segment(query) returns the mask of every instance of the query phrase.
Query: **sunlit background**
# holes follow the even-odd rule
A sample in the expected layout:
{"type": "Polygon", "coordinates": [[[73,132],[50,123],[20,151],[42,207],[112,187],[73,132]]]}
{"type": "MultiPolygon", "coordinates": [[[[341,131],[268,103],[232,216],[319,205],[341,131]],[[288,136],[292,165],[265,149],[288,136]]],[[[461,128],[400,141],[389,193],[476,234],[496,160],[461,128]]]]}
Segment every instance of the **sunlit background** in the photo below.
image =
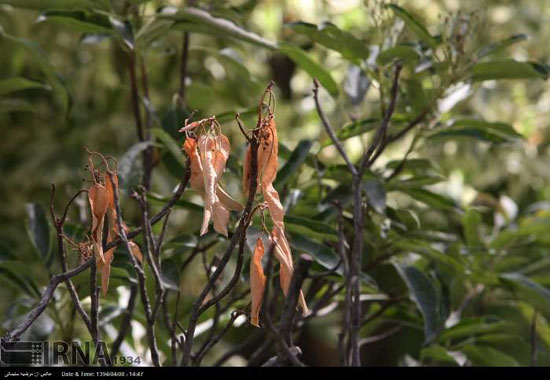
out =
{"type": "MultiPolygon", "coordinates": [[[[25,204],[31,202],[49,206],[50,183],[55,183],[58,189],[56,204],[58,208],[78,189],[86,185],[84,146],[120,157],[137,141],[132,117],[126,55],[110,39],[81,38],[81,33],[51,21],[40,20],[40,12],[16,9],[3,3],[0,7],[0,26],[11,35],[36,41],[62,78],[70,95],[70,112],[66,115],[52,88],[36,88],[22,91],[9,98],[0,95],[0,258],[7,251],[27,263],[25,267],[41,283],[46,283],[48,274],[38,265],[27,235],[25,204]]],[[[433,191],[449,196],[464,206],[479,198],[480,194],[491,193],[500,206],[494,217],[496,225],[509,224],[531,204],[550,201],[550,135],[548,126],[550,106],[550,82],[541,80],[480,81],[470,86],[460,82],[438,104],[441,124],[450,122],[455,115],[476,115],[487,121],[508,123],[525,138],[522,143],[495,145],[464,139],[438,141],[424,140],[410,158],[428,158],[433,160],[446,180],[432,187],[433,191]]],[[[327,139],[314,108],[311,76],[283,55],[256,46],[205,34],[191,33],[186,94],[188,110],[197,109],[201,116],[218,115],[239,160],[244,150],[244,141],[233,119],[235,112],[241,112],[246,123],[252,126],[257,99],[270,79],[276,80],[277,118],[281,146],[291,152],[302,139],[315,139],[311,152],[327,162],[340,162],[336,150],[323,144],[327,139]]],[[[365,119],[378,110],[378,85],[374,77],[363,101],[351,101],[358,84],[349,78],[355,68],[338,53],[318,45],[289,28],[287,24],[300,21],[317,24],[329,21],[365,42],[380,41],[381,36],[375,20],[384,19],[375,1],[335,0],[242,1],[196,1],[193,5],[202,7],[270,40],[293,42],[309,52],[345,90],[333,96],[323,89],[321,100],[334,125],[339,126],[354,120],[365,119]]],[[[529,38],[508,48],[507,55],[517,60],[550,63],[550,7],[547,0],[518,1],[514,0],[403,0],[398,3],[423,20],[432,34],[442,33],[446,17],[461,17],[459,12],[470,17],[469,44],[479,46],[524,32],[529,38]]],[[[146,52],[151,106],[157,115],[155,122],[172,129],[181,126],[182,120],[171,113],[179,86],[181,31],[175,30],[150,45],[146,52]]],[[[338,363],[332,348],[338,329],[330,320],[318,319],[307,326],[310,339],[303,342],[310,362],[329,365],[338,363]]],[[[40,68],[27,52],[0,37],[0,79],[18,75],[48,82],[40,68]]],[[[178,182],[166,157],[158,157],[159,169],[154,173],[153,192],[167,196],[178,182]]],[[[408,351],[407,340],[397,350],[390,339],[368,351],[369,363],[396,364],[383,350],[408,351]]],[[[0,290],[0,316],[16,313],[16,290],[4,285],[0,290]]],[[[376,164],[381,165],[402,157],[411,141],[411,136],[391,148],[376,164]]],[[[195,224],[187,210],[176,210],[171,220],[171,228],[182,231],[195,224]]],[[[354,160],[372,136],[364,134],[346,140],[345,145],[354,160]]],[[[146,19],[161,6],[182,6],[184,1],[149,1],[139,9],[146,19]]],[[[231,163],[226,180],[229,192],[238,197],[240,174],[231,163]]],[[[388,205],[406,207],[412,199],[389,192],[388,205]]],[[[313,168],[299,171],[299,183],[312,182],[313,168]]],[[[192,270],[183,285],[191,292],[197,291],[192,270]]],[[[79,204],[81,218],[87,218],[87,206],[83,199],[79,204]]],[[[136,321],[136,339],[145,332],[136,321]]],[[[124,9],[124,0],[112,0],[114,5],[124,9]]],[[[230,364],[244,364],[237,356],[230,364]]],[[[538,280],[549,286],[549,277],[538,280]]],[[[189,193],[188,200],[199,200],[189,193]]],[[[435,218],[434,223],[447,223],[435,218]]]]}

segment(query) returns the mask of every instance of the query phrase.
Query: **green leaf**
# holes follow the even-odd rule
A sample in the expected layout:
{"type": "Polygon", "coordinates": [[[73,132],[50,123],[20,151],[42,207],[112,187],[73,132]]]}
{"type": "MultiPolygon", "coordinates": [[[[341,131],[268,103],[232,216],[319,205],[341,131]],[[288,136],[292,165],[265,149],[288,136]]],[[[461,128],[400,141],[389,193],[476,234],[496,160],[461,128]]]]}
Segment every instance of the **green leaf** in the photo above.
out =
{"type": "Polygon", "coordinates": [[[518,366],[519,364],[514,358],[500,351],[490,347],[478,345],[469,345],[462,348],[462,352],[472,361],[474,365],[481,366],[504,366],[502,367],[518,366]]]}
{"type": "Polygon", "coordinates": [[[277,50],[276,43],[268,40],[239,26],[230,20],[214,16],[207,12],[201,9],[186,6],[180,9],[176,9],[172,7],[164,7],[158,15],[158,17],[174,20],[178,21],[177,25],[173,26],[201,33],[213,34],[225,38],[229,37],[264,47],[271,50],[277,50]]]}
{"type": "Polygon", "coordinates": [[[18,291],[22,291],[34,298],[41,296],[38,288],[32,278],[28,277],[30,268],[19,260],[0,260],[0,281],[9,286],[13,287],[18,291]]]}
{"type": "Polygon", "coordinates": [[[274,184],[276,188],[280,188],[295,174],[299,167],[303,164],[306,159],[313,144],[313,140],[301,140],[284,165],[277,174],[277,177],[274,184]]]}
{"type": "Polygon", "coordinates": [[[70,97],[65,82],[49,60],[47,55],[42,49],[39,44],[33,41],[9,35],[3,31],[0,26],[0,37],[4,38],[27,51],[31,55],[33,63],[37,63],[45,75],[52,88],[53,92],[61,105],[63,113],[65,114],[69,111],[70,105],[70,97]]]}
{"type": "Polygon", "coordinates": [[[29,112],[33,113],[35,111],[35,107],[27,101],[20,99],[0,99],[0,112],[29,112]]]}
{"type": "Polygon", "coordinates": [[[472,80],[475,81],[496,80],[505,79],[528,79],[541,78],[546,80],[549,75],[549,71],[548,67],[532,62],[521,62],[510,59],[506,59],[504,60],[497,60],[477,63],[472,69],[472,80]]]}
{"type": "Polygon", "coordinates": [[[177,264],[174,260],[170,259],[162,260],[161,267],[162,279],[165,286],[170,289],[175,291],[179,291],[180,278],[179,273],[179,268],[177,264]]]}
{"type": "Polygon", "coordinates": [[[4,95],[13,92],[36,88],[48,89],[49,87],[40,82],[34,81],[21,77],[14,77],[6,79],[0,81],[0,95],[4,95]]]}
{"type": "MultiPolygon", "coordinates": [[[[323,244],[321,244],[313,240],[309,239],[301,234],[291,234],[291,239],[289,239],[290,244],[297,252],[295,253],[306,253],[310,255],[321,265],[327,269],[333,269],[340,261],[332,249],[323,244]]],[[[336,271],[339,275],[343,273],[343,267],[342,266],[336,271]]]]}
{"type": "Polygon", "coordinates": [[[327,90],[331,95],[336,96],[339,92],[337,83],[335,81],[328,70],[326,70],[323,66],[312,59],[309,54],[297,46],[286,43],[281,43],[279,47],[280,51],[292,60],[309,74],[312,78],[316,78],[327,90]]]}
{"type": "Polygon", "coordinates": [[[176,141],[166,132],[160,128],[153,128],[152,131],[153,136],[157,138],[183,168],[186,166],[186,160],[184,155],[181,149],[176,141]]]}
{"type": "Polygon", "coordinates": [[[410,298],[417,306],[423,315],[424,323],[425,343],[431,342],[438,334],[442,324],[440,309],[441,307],[438,293],[430,278],[414,266],[407,266],[394,263],[396,269],[406,284],[410,292],[410,298]]]}
{"type": "Polygon", "coordinates": [[[504,322],[500,318],[492,316],[483,316],[485,317],[464,318],[455,325],[442,332],[439,338],[439,342],[458,341],[463,340],[484,335],[485,334],[493,333],[505,330],[510,327],[508,323],[504,322]]]}
{"type": "Polygon", "coordinates": [[[512,126],[508,124],[500,122],[487,122],[482,120],[470,119],[465,118],[456,121],[450,126],[441,130],[436,130],[427,137],[430,138],[452,138],[459,137],[474,138],[483,141],[498,144],[523,140],[523,136],[514,130],[512,126]]]}
{"type": "Polygon", "coordinates": [[[499,276],[506,283],[511,284],[514,289],[519,293],[520,299],[528,303],[550,315],[550,290],[542,286],[521,274],[519,273],[506,273],[499,276]]]}
{"type": "Polygon", "coordinates": [[[540,240],[547,237],[550,229],[550,218],[540,217],[533,217],[531,218],[527,218],[522,221],[519,227],[515,229],[509,228],[500,232],[500,234],[491,242],[490,247],[497,250],[504,248],[510,245],[520,239],[530,237],[532,236],[540,240]]]}
{"type": "Polygon", "coordinates": [[[415,79],[410,79],[405,81],[405,85],[407,90],[407,95],[409,102],[418,115],[419,114],[428,108],[429,102],[428,98],[421,82],[415,79]]]}
{"type": "Polygon", "coordinates": [[[491,55],[503,50],[508,47],[514,44],[518,43],[527,39],[527,35],[523,34],[516,34],[509,37],[498,42],[487,45],[479,49],[478,57],[481,58],[491,55]]]}
{"type": "Polygon", "coordinates": [[[152,146],[152,142],[147,141],[136,144],[126,151],[119,161],[117,166],[119,179],[120,179],[120,189],[128,193],[132,189],[138,185],[142,175],[143,167],[142,161],[139,155],[149,147],[152,146]]]}
{"type": "Polygon", "coordinates": [[[27,203],[25,207],[27,218],[27,229],[29,237],[45,265],[50,266],[52,262],[52,257],[49,256],[50,250],[50,229],[44,208],[41,204],[35,203],[27,203]]]}
{"type": "Polygon", "coordinates": [[[90,9],[99,5],[104,1],[82,0],[0,0],[0,4],[7,4],[17,8],[23,8],[37,10],[66,9],[64,10],[83,9],[90,9]]]}
{"type": "Polygon", "coordinates": [[[437,47],[438,43],[436,39],[430,34],[422,23],[408,12],[404,9],[394,4],[389,4],[385,6],[390,8],[394,13],[404,21],[407,27],[429,46],[433,49],[437,47]]]}
{"type": "Polygon", "coordinates": [[[363,188],[367,196],[367,202],[376,212],[383,215],[386,207],[386,192],[384,186],[382,182],[376,179],[370,179],[363,182],[363,188]]]}
{"type": "Polygon", "coordinates": [[[464,214],[462,218],[463,227],[464,235],[467,245],[471,248],[479,250],[480,249],[484,249],[484,245],[481,239],[480,232],[481,219],[481,215],[475,210],[469,207],[464,214]]]}
{"type": "MultiPolygon", "coordinates": [[[[345,124],[336,134],[340,141],[343,141],[353,137],[358,136],[370,131],[374,130],[378,125],[380,119],[374,118],[367,118],[369,119],[364,119],[345,124]]],[[[332,142],[329,138],[322,143],[322,148],[332,145],[332,142]]]]}
{"type": "Polygon", "coordinates": [[[366,45],[360,40],[348,32],[341,30],[335,25],[329,22],[325,22],[318,25],[302,22],[285,24],[296,32],[307,36],[314,41],[325,47],[338,52],[345,58],[355,63],[359,63],[369,57],[369,51],[366,45]]]}
{"type": "Polygon", "coordinates": [[[94,34],[109,34],[113,32],[111,24],[107,16],[81,11],[48,11],[43,13],[37,18],[36,22],[52,22],[75,30],[80,32],[94,34]]]}
{"type": "MultiPolygon", "coordinates": [[[[181,199],[175,202],[175,206],[181,207],[190,211],[201,213],[203,212],[203,207],[194,203],[181,199]]],[[[170,197],[164,197],[154,193],[148,193],[148,198],[152,203],[156,203],[160,205],[165,205],[170,199],[170,197]]]]}
{"type": "MultiPolygon", "coordinates": [[[[437,194],[425,189],[417,188],[412,188],[403,187],[395,189],[410,196],[414,199],[436,209],[448,211],[455,211],[459,208],[453,200],[444,196],[437,194]]],[[[395,185],[399,183],[395,183],[395,185]]]]}
{"type": "Polygon", "coordinates": [[[383,51],[377,56],[376,61],[378,65],[383,66],[392,63],[396,61],[402,61],[406,65],[415,65],[420,57],[414,48],[405,45],[401,45],[383,51]]]}
{"type": "Polygon", "coordinates": [[[291,224],[304,227],[315,232],[319,234],[332,235],[332,237],[337,237],[337,231],[325,223],[310,219],[306,218],[288,215],[285,215],[284,220],[285,224],[291,224]]]}
{"type": "Polygon", "coordinates": [[[428,359],[437,363],[456,365],[457,363],[454,357],[450,355],[444,347],[436,345],[433,345],[422,349],[420,353],[420,357],[422,361],[426,361],[428,359]]]}

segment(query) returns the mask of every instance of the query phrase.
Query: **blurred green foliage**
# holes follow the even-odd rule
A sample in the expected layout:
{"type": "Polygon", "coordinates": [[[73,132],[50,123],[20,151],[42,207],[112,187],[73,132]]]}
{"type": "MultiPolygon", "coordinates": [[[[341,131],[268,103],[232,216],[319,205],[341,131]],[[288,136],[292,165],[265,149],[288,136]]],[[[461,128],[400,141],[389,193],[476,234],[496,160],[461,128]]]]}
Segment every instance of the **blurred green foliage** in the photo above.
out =
{"type": "MultiPolygon", "coordinates": [[[[544,0],[522,1],[503,0],[479,1],[438,0],[404,1],[387,5],[381,1],[196,1],[192,12],[182,1],[88,0],[0,0],[0,126],[1,130],[0,239],[0,310],[2,329],[9,330],[36,302],[50,275],[61,270],[53,248],[53,228],[48,228],[50,183],[57,184],[56,210],[84,185],[85,147],[118,157],[125,191],[137,185],[140,153],[130,102],[129,51],[137,52],[140,80],[146,72],[148,97],[139,99],[154,129],[156,165],[149,199],[156,209],[167,199],[183,173],[184,158],[179,149],[183,137],[177,133],[189,111],[197,109],[199,118],[216,114],[232,144],[232,153],[224,179],[227,190],[238,198],[245,142],[233,119],[239,111],[249,128],[254,122],[256,100],[270,78],[276,82],[281,164],[276,185],[288,210],[286,221],[294,251],[311,253],[320,272],[338,262],[330,243],[338,239],[333,199],[349,207],[351,178],[320,125],[311,94],[313,76],[322,83],[321,100],[354,162],[369,142],[385,111],[395,61],[404,63],[397,108],[389,132],[395,135],[417,116],[429,112],[429,121],[392,145],[376,163],[364,184],[370,215],[365,224],[365,315],[381,314],[362,328],[364,363],[371,365],[530,365],[535,344],[537,364],[550,365],[550,240],[550,185],[548,113],[550,109],[548,41],[550,9],[544,0]],[[191,35],[183,109],[179,102],[182,31],[191,35]],[[219,19],[230,20],[232,27],[220,26],[219,19]],[[386,339],[367,341],[389,331],[386,339]]],[[[197,240],[198,197],[188,191],[173,212],[163,257],[167,285],[184,295],[180,307],[182,319],[204,280],[199,270],[176,271],[194,245],[217,241],[210,258],[228,243],[212,234],[197,240]]],[[[307,364],[337,365],[335,346],[340,324],[340,309],[307,322],[299,341],[307,364]]],[[[102,301],[101,322],[109,339],[120,320],[131,269],[122,252],[115,257],[111,293],[102,301]]],[[[30,335],[36,337],[83,337],[86,329],[62,312],[71,306],[64,288],[30,335]]],[[[233,328],[205,361],[209,365],[253,331],[247,324],[233,328]]],[[[89,220],[87,205],[83,198],[71,211],[66,234],[81,239],[89,220]]],[[[136,201],[124,199],[125,216],[130,226],[140,223],[136,201]]],[[[136,352],[144,353],[138,331],[127,340],[136,352]]],[[[168,334],[161,331],[160,348],[169,357],[168,334]]],[[[82,285],[78,292],[83,299],[90,290],[82,285]]],[[[78,276],[74,284],[86,284],[87,276],[78,276]]],[[[346,228],[351,230],[351,216],[345,212],[346,228]]],[[[145,318],[139,310],[135,319],[142,324],[145,318]]],[[[247,364],[242,359],[233,358],[230,364],[247,364]]],[[[321,288],[309,301],[321,296],[321,288]]]]}

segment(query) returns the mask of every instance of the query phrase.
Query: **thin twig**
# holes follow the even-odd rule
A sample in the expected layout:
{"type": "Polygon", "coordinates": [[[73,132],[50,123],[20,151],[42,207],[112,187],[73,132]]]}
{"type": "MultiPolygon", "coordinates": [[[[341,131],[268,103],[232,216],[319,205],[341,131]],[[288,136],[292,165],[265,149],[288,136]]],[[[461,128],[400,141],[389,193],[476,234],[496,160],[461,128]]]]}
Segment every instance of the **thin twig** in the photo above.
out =
{"type": "MultiPolygon", "coordinates": [[[[134,256],[127,236],[122,223],[122,217],[119,203],[118,192],[114,190],[114,198],[117,220],[117,224],[119,232],[119,236],[126,248],[126,250],[133,266],[137,277],[140,294],[146,317],[148,322],[146,328],[148,338],[150,347],[152,361],[155,366],[160,366],[159,358],[154,327],[154,323],[151,323],[152,312],[149,297],[147,291],[146,284],[145,273],[134,256]]],[[[116,188],[112,173],[108,172],[109,179],[114,189],[118,189],[116,188]]]]}
{"type": "MultiPolygon", "coordinates": [[[[71,199],[66,206],[63,215],[60,219],[56,218],[53,204],[55,196],[55,185],[51,183],[51,194],[50,207],[51,217],[56,231],[58,247],[58,252],[63,272],[68,272],[68,267],[63,238],[64,235],[63,231],[63,227],[70,204],[84,191],[80,189],[71,199]]],[[[75,286],[69,278],[65,282],[68,289],[76,310],[80,315],[91,335],[93,335],[91,320],[81,304],[75,286]]]]}
{"type": "Polygon", "coordinates": [[[313,95],[318,115],[320,119],[334,146],[335,146],[339,153],[346,163],[353,176],[357,175],[357,169],[352,163],[344,149],[342,144],[336,135],[332,126],[326,117],[320,103],[318,95],[319,87],[319,83],[317,79],[314,79],[313,84],[314,82],[313,95]]]}
{"type": "MultiPolygon", "coordinates": [[[[288,346],[292,347],[293,345],[292,341],[293,323],[299,296],[304,280],[307,278],[309,269],[313,261],[311,257],[303,253],[299,258],[297,266],[293,274],[289,288],[280,322],[279,333],[282,338],[288,346]]],[[[281,348],[279,352],[279,360],[284,363],[285,350],[281,348]]]]}
{"type": "Polygon", "coordinates": [[[129,330],[135,307],[135,302],[137,294],[137,288],[135,284],[132,284],[130,288],[130,294],[126,308],[124,311],[124,316],[121,322],[118,336],[113,343],[112,347],[110,351],[112,361],[116,357],[125,338],[129,330]]]}
{"type": "Polygon", "coordinates": [[[81,265],[69,271],[58,274],[51,277],[50,281],[39,302],[25,317],[19,325],[11,331],[5,334],[3,338],[6,341],[11,341],[16,339],[28,329],[41,314],[45,309],[51,300],[58,285],[62,282],[79,274],[90,267],[95,259],[93,257],[81,265]]]}
{"type": "Polygon", "coordinates": [[[181,365],[188,365],[191,357],[191,353],[194,337],[195,330],[200,314],[208,308],[203,305],[204,301],[225,268],[237,243],[242,239],[243,235],[246,235],[246,230],[250,221],[250,216],[257,187],[257,155],[259,140],[258,132],[254,131],[254,138],[250,144],[251,152],[251,167],[249,191],[248,199],[236,230],[231,239],[229,245],[221,259],[219,264],[200,294],[193,304],[190,315],[189,323],[186,332],[186,338],[185,347],[181,361],[181,365]]]}

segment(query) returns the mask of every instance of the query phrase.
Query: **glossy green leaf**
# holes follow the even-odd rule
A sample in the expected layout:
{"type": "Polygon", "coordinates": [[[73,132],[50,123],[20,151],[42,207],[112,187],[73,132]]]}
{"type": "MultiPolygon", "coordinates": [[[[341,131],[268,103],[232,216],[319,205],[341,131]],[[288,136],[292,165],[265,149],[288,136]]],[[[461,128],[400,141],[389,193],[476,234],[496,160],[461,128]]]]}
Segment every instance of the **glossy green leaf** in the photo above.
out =
{"type": "Polygon", "coordinates": [[[17,291],[22,291],[31,297],[35,298],[41,295],[33,279],[29,275],[28,265],[25,264],[18,260],[12,259],[14,260],[0,260],[0,283],[12,287],[17,291]]]}
{"type": "Polygon", "coordinates": [[[186,159],[182,150],[178,145],[178,143],[166,132],[163,129],[157,128],[152,129],[152,133],[163,145],[167,150],[176,160],[182,167],[186,167],[186,159]]]}
{"type": "Polygon", "coordinates": [[[475,210],[469,207],[465,212],[462,218],[464,235],[467,245],[471,248],[475,250],[479,250],[484,248],[484,245],[481,239],[480,232],[481,219],[481,215],[475,210]]]}
{"type": "Polygon", "coordinates": [[[120,189],[126,192],[128,192],[139,184],[143,170],[143,165],[141,155],[141,153],[153,144],[150,142],[141,142],[136,144],[126,151],[126,153],[119,159],[117,167],[120,184],[120,189]]]}
{"type": "Polygon", "coordinates": [[[385,6],[390,9],[399,17],[404,21],[407,27],[429,46],[433,49],[437,47],[438,43],[436,39],[428,32],[426,28],[417,18],[412,15],[407,11],[401,7],[395,4],[389,4],[385,6]]]}
{"type": "Polygon", "coordinates": [[[425,340],[426,343],[433,341],[439,332],[442,324],[440,309],[441,307],[439,297],[435,287],[429,277],[414,266],[407,266],[398,264],[394,264],[395,267],[407,286],[410,292],[409,296],[419,309],[423,315],[425,340]]]}
{"type": "Polygon", "coordinates": [[[384,186],[382,182],[376,179],[370,179],[363,182],[363,189],[367,196],[367,202],[376,212],[380,214],[384,214],[386,206],[386,192],[384,186]]]}
{"type": "Polygon", "coordinates": [[[516,291],[519,292],[521,299],[537,308],[545,313],[550,314],[550,290],[519,273],[506,273],[499,276],[505,282],[511,284],[516,291]]]}
{"type": "Polygon", "coordinates": [[[504,366],[502,367],[518,366],[519,364],[514,358],[500,351],[493,348],[487,346],[475,345],[469,345],[462,348],[462,352],[471,360],[474,365],[481,366],[504,366]]]}
{"type": "Polygon", "coordinates": [[[179,291],[180,277],[177,263],[171,259],[162,260],[161,266],[162,280],[165,286],[170,289],[175,291],[179,291]]]}
{"type": "Polygon", "coordinates": [[[105,0],[98,1],[88,0],[0,0],[0,4],[7,4],[18,8],[22,8],[38,10],[50,10],[55,9],[62,10],[85,9],[89,9],[100,6],[100,5],[105,6],[105,0]]]}
{"type": "Polygon", "coordinates": [[[327,48],[337,51],[345,58],[353,62],[358,63],[369,57],[369,51],[365,43],[360,40],[350,33],[340,29],[335,25],[329,22],[325,22],[318,25],[302,22],[285,24],[296,32],[307,36],[312,40],[327,48]]]}
{"type": "Polygon", "coordinates": [[[414,199],[427,205],[439,210],[450,211],[459,209],[455,202],[451,199],[439,194],[437,194],[428,190],[420,188],[410,188],[402,187],[397,190],[408,195],[414,199]]]}
{"type": "Polygon", "coordinates": [[[507,79],[536,79],[538,78],[547,79],[549,75],[550,71],[547,66],[532,62],[522,62],[510,59],[476,63],[472,69],[472,80],[475,81],[496,80],[507,79]]]}
{"type": "Polygon", "coordinates": [[[279,47],[280,51],[292,60],[312,77],[317,79],[324,88],[333,96],[337,95],[339,91],[337,84],[328,70],[320,64],[313,60],[310,55],[300,48],[294,45],[287,43],[281,43],[279,47]]]}
{"type": "Polygon", "coordinates": [[[4,80],[0,80],[0,95],[3,95],[14,92],[29,89],[41,88],[42,89],[48,89],[48,86],[36,81],[31,80],[21,77],[12,77],[4,80]]]}
{"type": "Polygon", "coordinates": [[[401,61],[403,64],[408,65],[408,64],[415,65],[420,57],[418,53],[412,47],[404,45],[400,45],[383,51],[377,56],[376,61],[379,66],[384,66],[397,61],[401,61]]]}
{"type": "Polygon", "coordinates": [[[301,140],[288,159],[284,166],[278,171],[276,179],[274,183],[275,187],[279,188],[285,184],[291,177],[296,175],[296,172],[306,159],[313,144],[313,140],[301,140]]]}
{"type": "Polygon", "coordinates": [[[288,215],[285,215],[284,220],[286,224],[291,224],[301,226],[311,230],[319,234],[331,235],[332,237],[336,237],[337,231],[325,223],[310,219],[306,218],[288,215]]]}
{"type": "Polygon", "coordinates": [[[27,230],[30,238],[39,255],[46,266],[50,266],[53,258],[50,255],[50,228],[44,208],[41,204],[35,203],[26,203],[25,208],[27,219],[27,230]]]}
{"type": "Polygon", "coordinates": [[[67,27],[80,32],[94,34],[109,34],[113,32],[111,24],[107,16],[81,11],[48,11],[43,13],[37,18],[36,22],[52,22],[60,25],[64,27],[67,27]]]}
{"type": "MultiPolygon", "coordinates": [[[[175,206],[183,208],[192,211],[200,213],[204,212],[203,211],[203,207],[197,204],[181,199],[175,202],[175,206]]],[[[151,202],[156,203],[160,205],[165,205],[170,199],[170,197],[164,197],[160,195],[153,193],[149,193],[148,198],[151,202]]]]}
{"type": "Polygon", "coordinates": [[[32,62],[38,65],[45,75],[54,93],[62,108],[63,113],[65,114],[69,111],[70,105],[70,98],[66,84],[57,70],[51,63],[48,57],[39,44],[34,41],[12,36],[4,32],[0,26],[0,37],[5,39],[22,48],[32,57],[32,62]]]}
{"type": "MultiPolygon", "coordinates": [[[[345,124],[336,134],[340,141],[343,141],[353,137],[358,136],[370,131],[374,130],[378,125],[380,119],[374,118],[368,118],[345,124]]],[[[328,138],[322,143],[322,148],[332,145],[332,141],[328,138]]]]}
{"type": "Polygon", "coordinates": [[[527,35],[523,34],[516,34],[500,41],[495,43],[492,43],[481,48],[478,53],[479,59],[499,52],[512,45],[523,41],[527,39],[527,35]]]}
{"type": "Polygon", "coordinates": [[[271,50],[276,50],[277,46],[275,42],[270,41],[258,35],[247,30],[227,19],[215,16],[204,10],[187,6],[180,9],[169,7],[164,7],[158,15],[160,17],[173,20],[178,21],[179,27],[188,28],[193,31],[201,33],[213,34],[225,38],[229,37],[264,47],[271,50]]]}

